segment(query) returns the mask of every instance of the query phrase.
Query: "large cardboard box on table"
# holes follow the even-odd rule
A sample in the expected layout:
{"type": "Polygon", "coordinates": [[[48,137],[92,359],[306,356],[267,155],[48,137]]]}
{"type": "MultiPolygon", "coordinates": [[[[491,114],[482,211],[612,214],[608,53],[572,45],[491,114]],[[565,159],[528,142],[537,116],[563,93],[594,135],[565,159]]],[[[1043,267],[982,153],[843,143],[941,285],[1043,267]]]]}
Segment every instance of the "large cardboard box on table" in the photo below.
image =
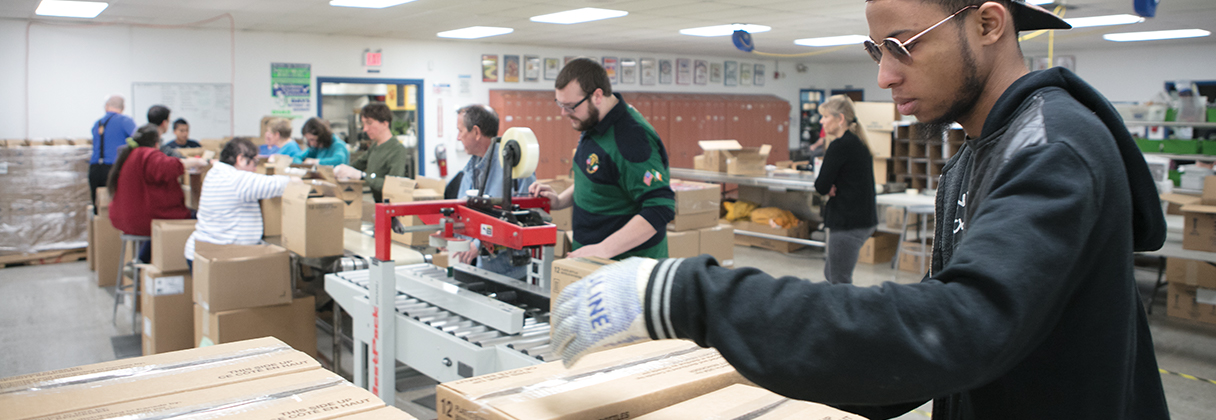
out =
{"type": "Polygon", "coordinates": [[[578,258],[567,258],[554,261],[551,268],[551,295],[554,301],[559,296],[562,289],[590,274],[601,267],[617,262],[613,260],[596,257],[580,257],[578,258]]]}
{"type": "Polygon", "coordinates": [[[755,223],[748,220],[740,220],[730,223],[735,230],[734,243],[738,245],[745,245],[788,253],[805,247],[805,245],[776,239],[763,238],[743,235],[737,231],[747,231],[801,239],[806,239],[809,235],[809,225],[804,221],[800,221],[796,227],[788,228],[772,227],[766,224],[755,223]]]}
{"type": "Polygon", "coordinates": [[[624,419],[636,417],[738,383],[747,383],[714,349],[701,349],[688,341],[654,341],[586,355],[573,369],[565,369],[558,361],[440,384],[436,390],[438,418],[444,420],[468,419],[489,420],[524,420],[624,419]]]}
{"type": "Polygon", "coordinates": [[[719,214],[721,195],[721,187],[717,184],[712,184],[678,180],[673,180],[670,185],[674,193],[675,205],[675,215],[673,220],[668,226],[668,230],[677,231],[686,231],[695,230],[716,225],[719,214]]]}
{"type": "Polygon", "coordinates": [[[745,148],[736,140],[704,140],[697,142],[704,151],[704,160],[707,168],[719,168],[721,172],[737,175],[764,175],[767,161],[771,146],[767,144],[757,148],[753,147],[745,148]]]}
{"type": "Polygon", "coordinates": [[[187,271],[164,272],[152,265],[142,265],[141,300],[143,324],[142,335],[143,356],[193,348],[194,344],[192,289],[193,285],[191,272],[187,271]]]}
{"type": "Polygon", "coordinates": [[[305,295],[296,297],[289,304],[240,309],[216,312],[208,312],[199,305],[194,305],[193,315],[194,345],[201,346],[220,344],[270,336],[281,340],[295,349],[316,357],[315,297],[305,295]]]}
{"type": "MultiPolygon", "coordinates": [[[[312,357],[291,349],[275,339],[264,339],[225,346],[181,351],[4,379],[4,392],[0,394],[0,419],[25,419],[77,412],[103,406],[237,383],[310,370],[319,369],[319,365],[312,357]],[[105,374],[89,377],[89,373],[116,372],[121,376],[113,379],[105,374]]],[[[93,409],[84,414],[95,414],[93,409]]]]}
{"type": "Polygon", "coordinates": [[[338,186],[320,181],[314,181],[310,183],[290,183],[285,189],[282,198],[282,226],[281,237],[283,246],[289,250],[304,258],[319,258],[344,255],[343,229],[344,205],[343,201],[335,196],[338,186]]]}
{"type": "Polygon", "coordinates": [[[900,235],[886,232],[882,232],[876,231],[871,237],[866,240],[859,252],[858,262],[872,264],[889,263],[895,255],[898,249],[899,239],[900,235]]]}
{"type": "MultiPolygon", "coordinates": [[[[383,198],[390,203],[405,203],[409,202],[438,200],[442,199],[444,184],[442,180],[420,177],[413,179],[391,176],[386,176],[382,190],[383,198]]],[[[412,232],[401,234],[393,232],[392,240],[408,245],[417,246],[429,246],[429,235],[434,232],[412,232]]],[[[420,226],[425,224],[416,215],[406,217],[398,217],[399,222],[404,226],[420,226]]]]}
{"type": "Polygon", "coordinates": [[[1168,285],[1167,304],[1167,315],[1173,317],[1212,324],[1216,324],[1216,289],[1203,288],[1175,282],[1171,280],[1168,285]]]}
{"type": "Polygon", "coordinates": [[[700,231],[696,230],[691,231],[675,232],[666,232],[667,238],[668,258],[687,258],[697,256],[701,254],[700,247],[700,231]]]}
{"type": "Polygon", "coordinates": [[[744,384],[735,384],[727,387],[636,418],[640,420],[730,419],[767,420],[797,419],[832,420],[861,420],[862,417],[826,405],[790,399],[761,388],[744,384]]]}
{"type": "Polygon", "coordinates": [[[151,264],[157,267],[162,273],[189,270],[184,254],[185,245],[188,239],[195,229],[196,220],[191,219],[187,220],[152,220],[151,264]]]}
{"type": "Polygon", "coordinates": [[[1216,290],[1216,268],[1212,264],[1205,261],[1201,261],[1178,258],[1167,258],[1166,278],[1170,284],[1177,284],[1216,290]]]}
{"type": "Polygon", "coordinates": [[[711,227],[705,228],[699,230],[700,242],[699,250],[700,254],[707,254],[713,256],[720,266],[725,267],[733,267],[734,263],[733,259],[734,255],[734,228],[730,225],[719,225],[711,227]]]}
{"type": "Polygon", "coordinates": [[[195,247],[194,272],[194,302],[210,312],[219,312],[237,309],[286,304],[292,301],[290,270],[290,258],[286,249],[272,245],[218,245],[197,241],[195,247]]]}

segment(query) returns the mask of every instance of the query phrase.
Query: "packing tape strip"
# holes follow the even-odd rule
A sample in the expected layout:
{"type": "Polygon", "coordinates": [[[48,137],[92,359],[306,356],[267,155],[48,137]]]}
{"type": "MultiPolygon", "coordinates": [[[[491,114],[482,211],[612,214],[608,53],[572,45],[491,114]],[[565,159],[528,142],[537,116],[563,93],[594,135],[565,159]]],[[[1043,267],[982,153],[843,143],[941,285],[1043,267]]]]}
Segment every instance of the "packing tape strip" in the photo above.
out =
{"type": "MultiPolygon", "coordinates": [[[[518,164],[512,168],[512,179],[518,179],[525,178],[533,174],[538,165],[540,153],[539,146],[536,136],[530,128],[522,127],[513,127],[506,130],[502,138],[502,145],[511,140],[515,140],[520,146],[520,160],[518,164]]],[[[500,146],[500,160],[503,156],[505,149],[500,146]]],[[[505,159],[499,161],[505,163],[505,159]]]]}

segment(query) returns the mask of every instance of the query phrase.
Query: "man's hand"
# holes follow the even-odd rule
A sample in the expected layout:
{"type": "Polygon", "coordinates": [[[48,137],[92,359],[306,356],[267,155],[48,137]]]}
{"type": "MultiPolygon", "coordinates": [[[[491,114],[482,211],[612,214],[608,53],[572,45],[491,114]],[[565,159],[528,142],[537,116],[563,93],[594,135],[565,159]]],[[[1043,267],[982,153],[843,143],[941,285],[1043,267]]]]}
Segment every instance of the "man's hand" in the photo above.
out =
{"type": "Polygon", "coordinates": [[[602,268],[565,288],[555,302],[552,318],[553,331],[552,338],[556,352],[562,356],[564,365],[569,367],[586,354],[643,341],[650,341],[650,336],[644,321],[642,304],[651,272],[657,264],[656,260],[635,257],[602,268]]]}
{"type": "Polygon", "coordinates": [[[837,190],[836,186],[834,185],[833,185],[830,190],[828,196],[832,197],[836,196],[837,190]]]}
{"type": "Polygon", "coordinates": [[[205,166],[209,163],[207,160],[195,157],[191,157],[182,159],[181,160],[184,168],[188,170],[205,166]]]}
{"type": "Polygon", "coordinates": [[[340,164],[334,168],[334,177],[345,180],[356,179],[360,179],[363,172],[350,166],[344,164],[340,164]]]}
{"type": "Polygon", "coordinates": [[[585,245],[567,254],[567,258],[592,257],[597,257],[610,259],[616,256],[602,244],[585,245]]]}
{"type": "Polygon", "coordinates": [[[559,200],[559,193],[554,190],[551,186],[544,184],[534,182],[529,187],[529,194],[533,197],[541,197],[548,198],[550,202],[551,208],[556,208],[559,200]]]}

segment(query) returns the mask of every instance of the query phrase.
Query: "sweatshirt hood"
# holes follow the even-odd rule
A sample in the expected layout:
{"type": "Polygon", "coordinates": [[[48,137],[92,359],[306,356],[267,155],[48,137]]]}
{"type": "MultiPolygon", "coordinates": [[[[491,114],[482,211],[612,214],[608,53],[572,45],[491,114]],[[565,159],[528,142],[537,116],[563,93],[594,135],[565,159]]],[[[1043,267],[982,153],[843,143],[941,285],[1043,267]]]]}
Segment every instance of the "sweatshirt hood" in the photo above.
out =
{"type": "Polygon", "coordinates": [[[1114,107],[1097,90],[1067,69],[1057,67],[1051,69],[1032,72],[1022,77],[1011,85],[1002,95],[986,118],[981,138],[986,138],[1002,127],[1008,125],[1015,116],[1018,107],[1028,98],[1042,88],[1053,87],[1064,89],[1075,99],[1094,113],[1108,128],[1122,159],[1128,179],[1132,200],[1133,250],[1140,252],[1155,250],[1161,248],[1166,236],[1166,227],[1156,187],[1144,157],[1114,107]]]}

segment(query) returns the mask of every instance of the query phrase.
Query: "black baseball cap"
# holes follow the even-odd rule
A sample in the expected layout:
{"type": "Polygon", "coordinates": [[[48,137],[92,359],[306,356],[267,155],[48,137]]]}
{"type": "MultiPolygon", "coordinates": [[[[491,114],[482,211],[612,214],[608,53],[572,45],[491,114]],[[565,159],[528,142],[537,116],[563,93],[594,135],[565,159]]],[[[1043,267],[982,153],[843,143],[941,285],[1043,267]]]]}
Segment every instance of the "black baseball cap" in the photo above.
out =
{"type": "Polygon", "coordinates": [[[1072,26],[1060,17],[1045,9],[1036,5],[1029,4],[1023,0],[1010,0],[1010,10],[1013,16],[1017,31],[1046,30],[1063,30],[1072,29],[1072,26]]]}

